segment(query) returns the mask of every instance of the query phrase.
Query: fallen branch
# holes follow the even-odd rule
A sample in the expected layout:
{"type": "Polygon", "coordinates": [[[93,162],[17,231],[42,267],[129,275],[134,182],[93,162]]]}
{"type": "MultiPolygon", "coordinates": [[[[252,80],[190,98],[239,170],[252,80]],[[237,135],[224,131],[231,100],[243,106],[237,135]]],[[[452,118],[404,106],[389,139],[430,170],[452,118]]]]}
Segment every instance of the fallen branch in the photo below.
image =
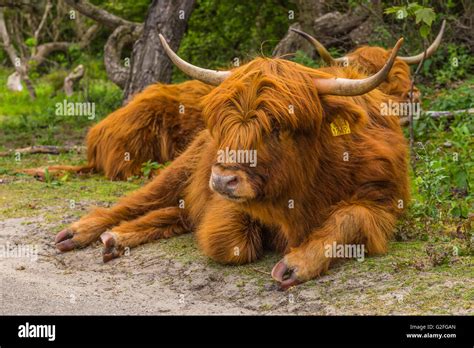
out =
{"type": "MultiPolygon", "coordinates": [[[[474,114],[474,108],[469,108],[471,109],[466,109],[451,111],[427,111],[423,113],[425,115],[435,119],[438,119],[446,117],[447,118],[453,118],[455,115],[465,113],[470,114],[474,114]]],[[[401,126],[405,126],[409,123],[409,119],[408,117],[404,117],[400,119],[400,124],[401,126]]]]}
{"type": "Polygon", "coordinates": [[[12,150],[5,152],[0,152],[0,157],[4,157],[9,156],[16,153],[25,154],[52,154],[57,155],[61,153],[65,153],[69,152],[74,151],[78,153],[82,152],[85,148],[84,146],[55,146],[39,145],[35,145],[37,146],[32,146],[24,148],[12,150]]]}
{"type": "Polygon", "coordinates": [[[474,108],[469,108],[471,109],[467,109],[452,111],[426,111],[425,114],[433,118],[448,117],[453,117],[457,114],[463,113],[474,114],[474,108]]]}

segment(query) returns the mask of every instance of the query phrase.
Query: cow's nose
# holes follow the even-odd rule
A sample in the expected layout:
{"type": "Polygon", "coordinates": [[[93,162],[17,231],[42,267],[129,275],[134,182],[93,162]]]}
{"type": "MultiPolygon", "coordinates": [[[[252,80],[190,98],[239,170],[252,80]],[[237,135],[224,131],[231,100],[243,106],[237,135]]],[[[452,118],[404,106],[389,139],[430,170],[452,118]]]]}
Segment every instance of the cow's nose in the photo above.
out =
{"type": "Polygon", "coordinates": [[[227,194],[229,194],[233,193],[238,184],[238,176],[234,175],[221,175],[213,173],[212,174],[211,179],[212,187],[215,191],[227,194]]]}

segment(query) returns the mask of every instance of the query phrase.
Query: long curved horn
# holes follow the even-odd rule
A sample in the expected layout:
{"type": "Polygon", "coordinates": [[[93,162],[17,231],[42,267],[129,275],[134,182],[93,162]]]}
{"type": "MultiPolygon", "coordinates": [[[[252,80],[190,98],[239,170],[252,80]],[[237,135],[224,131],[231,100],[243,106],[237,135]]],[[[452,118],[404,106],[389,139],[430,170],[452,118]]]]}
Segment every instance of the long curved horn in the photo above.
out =
{"type": "MultiPolygon", "coordinates": [[[[441,28],[436,38],[430,46],[426,51],[426,58],[424,59],[428,58],[436,51],[440,44],[444,33],[445,28],[446,20],[443,20],[441,28]]],[[[401,60],[411,65],[420,63],[423,58],[424,54],[424,52],[414,56],[404,57],[397,57],[401,60]]]]}
{"type": "Polygon", "coordinates": [[[329,65],[335,65],[336,61],[331,55],[325,47],[316,39],[310,35],[304,32],[297,29],[291,28],[290,29],[290,30],[302,36],[303,37],[312,44],[318,53],[321,58],[329,65]]]}
{"type": "Polygon", "coordinates": [[[403,38],[400,38],[392,50],[391,55],[381,70],[380,70],[375,74],[367,78],[358,80],[343,78],[315,79],[315,83],[319,94],[327,94],[345,96],[355,96],[364,94],[375,88],[386,79],[386,77],[393,65],[400,47],[403,42],[403,38]]]}
{"type": "Polygon", "coordinates": [[[159,33],[159,38],[168,56],[175,65],[183,72],[189,76],[193,78],[201,81],[208,84],[217,86],[228,77],[230,76],[231,72],[229,71],[219,71],[201,68],[193,65],[187,62],[182,59],[171,49],[163,36],[159,33]]]}
{"type": "Polygon", "coordinates": [[[306,33],[297,29],[291,28],[289,29],[296,33],[297,33],[303,37],[311,43],[325,63],[331,66],[336,65],[346,65],[348,57],[333,58],[329,52],[322,43],[317,40],[317,39],[306,33]]]}

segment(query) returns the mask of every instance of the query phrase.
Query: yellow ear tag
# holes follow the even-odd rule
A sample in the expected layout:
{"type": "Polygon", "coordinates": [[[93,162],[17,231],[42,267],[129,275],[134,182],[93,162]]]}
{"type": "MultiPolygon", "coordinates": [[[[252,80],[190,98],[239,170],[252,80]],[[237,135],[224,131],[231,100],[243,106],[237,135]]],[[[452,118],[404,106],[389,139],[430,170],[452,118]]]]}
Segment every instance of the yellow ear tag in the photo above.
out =
{"type": "Polygon", "coordinates": [[[333,136],[338,136],[348,134],[352,133],[351,132],[350,127],[348,121],[340,117],[337,117],[330,125],[333,136]]]}

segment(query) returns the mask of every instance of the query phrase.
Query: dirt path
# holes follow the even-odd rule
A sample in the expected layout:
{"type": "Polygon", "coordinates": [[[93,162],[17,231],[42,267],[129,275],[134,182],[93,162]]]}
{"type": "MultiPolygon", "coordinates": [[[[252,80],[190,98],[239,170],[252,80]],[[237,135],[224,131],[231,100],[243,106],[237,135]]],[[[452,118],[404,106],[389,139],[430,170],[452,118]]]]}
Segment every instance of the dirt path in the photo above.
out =
{"type": "Polygon", "coordinates": [[[99,245],[67,254],[59,254],[52,245],[52,241],[41,227],[34,223],[25,226],[25,219],[9,219],[0,223],[0,244],[29,245],[38,249],[38,258],[35,262],[28,258],[8,257],[0,265],[2,314],[158,314],[162,313],[175,314],[215,314],[219,313],[234,314],[251,313],[251,311],[242,307],[235,303],[228,303],[223,307],[219,299],[199,295],[199,289],[205,287],[198,282],[210,278],[214,275],[199,266],[184,270],[182,265],[160,258],[160,251],[150,247],[108,264],[103,264],[101,260],[101,249],[99,245]],[[200,273],[197,282],[189,281],[190,273],[200,273]],[[170,278],[179,279],[179,282],[169,282],[170,278]]]}
{"type": "MultiPolygon", "coordinates": [[[[258,311],[258,304],[243,303],[235,277],[222,275],[219,271],[213,270],[198,262],[190,266],[165,258],[157,243],[134,249],[131,255],[103,265],[101,258],[101,246],[97,244],[91,247],[65,254],[58,253],[52,244],[51,234],[47,232],[47,226],[42,226],[39,220],[30,220],[19,218],[0,221],[0,245],[8,245],[12,250],[29,246],[31,251],[38,250],[38,259],[33,262],[34,257],[8,257],[0,263],[2,314],[190,314],[251,314],[258,311]]],[[[273,299],[286,299],[286,294],[273,290],[273,299]]]]}
{"type": "Polygon", "coordinates": [[[105,264],[101,260],[101,246],[97,244],[84,249],[63,254],[58,253],[51,242],[58,226],[46,222],[41,218],[11,218],[0,221],[0,245],[8,247],[11,252],[20,248],[38,252],[37,259],[22,257],[3,257],[0,267],[1,314],[131,314],[310,314],[321,315],[344,314],[361,314],[472,313],[472,308],[463,301],[453,303],[438,296],[445,291],[472,291],[472,280],[443,276],[441,282],[431,274],[416,274],[416,283],[407,280],[407,275],[387,271],[379,260],[375,259],[366,264],[355,262],[347,262],[334,269],[328,275],[287,292],[278,291],[268,273],[279,256],[271,255],[259,263],[244,267],[230,267],[220,266],[209,261],[198,252],[191,235],[168,241],[159,241],[133,249],[129,255],[105,264]],[[381,266],[378,270],[369,271],[374,265],[381,266]],[[427,288],[419,288],[426,283],[427,288]]]}

